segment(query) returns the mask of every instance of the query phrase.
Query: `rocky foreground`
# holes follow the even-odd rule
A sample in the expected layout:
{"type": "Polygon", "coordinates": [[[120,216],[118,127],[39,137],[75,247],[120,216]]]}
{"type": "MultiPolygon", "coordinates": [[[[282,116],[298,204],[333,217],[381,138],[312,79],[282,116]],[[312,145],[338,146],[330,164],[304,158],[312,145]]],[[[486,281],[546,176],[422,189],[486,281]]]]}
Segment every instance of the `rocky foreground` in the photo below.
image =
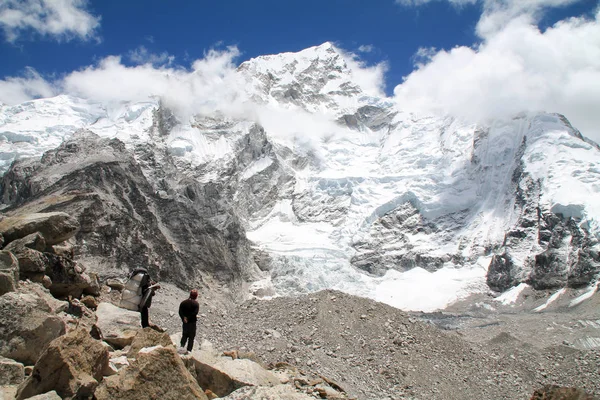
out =
{"type": "MultiPolygon", "coordinates": [[[[347,399],[593,399],[600,391],[600,351],[577,349],[564,339],[563,344],[541,340],[549,337],[540,323],[544,315],[534,320],[514,317],[510,326],[497,320],[456,330],[442,330],[423,316],[411,315],[384,304],[338,292],[325,291],[303,296],[250,301],[234,305],[221,290],[201,291],[201,313],[196,346],[190,355],[177,352],[180,324],[176,309],[188,293],[166,282],[156,296],[149,314],[154,328],[140,329],[140,314],[117,307],[123,283],[113,278],[103,281],[75,260],[71,240],[78,225],[65,213],[38,213],[0,219],[0,339],[0,399],[208,399],[347,399]],[[514,336],[518,331],[536,335],[536,328],[543,346],[535,346],[514,336]],[[473,330],[481,332],[474,341],[473,330]],[[508,332],[497,327],[511,326],[508,332]],[[518,327],[519,320],[529,326],[518,327]]],[[[588,319],[598,315],[592,304],[598,304],[598,294],[585,305],[588,319]]],[[[558,318],[560,314],[547,314],[547,318],[558,318]]],[[[560,318],[555,325],[564,325],[560,318]]]]}

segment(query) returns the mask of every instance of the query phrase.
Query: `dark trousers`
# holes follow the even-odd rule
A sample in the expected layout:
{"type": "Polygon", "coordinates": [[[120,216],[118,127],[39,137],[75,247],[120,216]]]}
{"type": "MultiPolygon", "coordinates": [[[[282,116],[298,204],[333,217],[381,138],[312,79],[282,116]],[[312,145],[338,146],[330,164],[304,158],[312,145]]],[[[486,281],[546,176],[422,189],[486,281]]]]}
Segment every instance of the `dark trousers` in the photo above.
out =
{"type": "Polygon", "coordinates": [[[188,351],[192,351],[194,340],[196,333],[196,323],[194,322],[190,322],[188,323],[183,323],[181,345],[181,347],[184,347],[187,340],[187,349],[188,351]]]}
{"type": "Polygon", "coordinates": [[[142,328],[150,327],[149,326],[149,316],[148,307],[142,307],[140,311],[141,315],[141,324],[142,328]]]}

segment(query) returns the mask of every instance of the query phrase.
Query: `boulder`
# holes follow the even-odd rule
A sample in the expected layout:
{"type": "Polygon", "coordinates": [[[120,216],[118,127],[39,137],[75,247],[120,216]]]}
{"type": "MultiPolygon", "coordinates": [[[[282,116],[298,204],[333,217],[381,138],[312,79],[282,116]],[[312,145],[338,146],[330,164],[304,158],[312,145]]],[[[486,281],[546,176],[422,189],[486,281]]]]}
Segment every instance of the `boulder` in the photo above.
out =
{"type": "Polygon", "coordinates": [[[41,252],[44,252],[46,248],[46,242],[43,236],[39,232],[35,232],[26,236],[22,238],[16,239],[9,243],[4,249],[7,250],[14,252],[12,253],[18,252],[18,250],[25,247],[34,250],[41,252]]]}
{"type": "Polygon", "coordinates": [[[22,238],[33,233],[39,232],[44,238],[48,246],[63,242],[74,236],[79,228],[79,224],[76,219],[63,212],[52,212],[50,213],[36,213],[13,216],[4,218],[0,222],[0,232],[3,236],[6,243],[22,238]]]}
{"type": "Polygon", "coordinates": [[[532,396],[530,400],[596,400],[597,398],[587,393],[583,390],[578,388],[570,387],[562,387],[555,385],[547,385],[542,388],[535,391],[532,396]]]}
{"type": "Polygon", "coordinates": [[[0,356],[7,357],[29,365],[33,365],[49,343],[66,332],[66,324],[60,314],[67,309],[69,303],[57,301],[42,287],[34,283],[22,281],[19,292],[10,292],[0,297],[0,356]]]}
{"type": "Polygon", "coordinates": [[[131,361],[130,365],[120,370],[119,374],[105,378],[96,391],[95,396],[97,400],[107,400],[118,399],[125,400],[150,399],[173,400],[194,400],[198,399],[207,400],[206,396],[194,378],[186,368],[180,357],[172,347],[167,348],[160,346],[159,347],[142,349],[138,354],[136,359],[131,361]]]}
{"type": "Polygon", "coordinates": [[[42,252],[25,247],[20,247],[9,251],[14,254],[18,261],[19,266],[20,278],[21,280],[29,279],[33,281],[40,282],[44,275],[48,264],[48,260],[42,252]]]}
{"type": "Polygon", "coordinates": [[[305,393],[299,392],[289,385],[280,385],[282,384],[270,387],[253,387],[249,386],[239,389],[224,397],[219,397],[223,400],[258,400],[267,399],[290,400],[314,400],[315,396],[310,396],[305,393]]]}
{"type": "Polygon", "coordinates": [[[50,277],[52,283],[49,289],[52,294],[56,297],[65,297],[70,296],[79,298],[85,290],[92,291],[93,282],[89,276],[84,273],[85,268],[78,263],[70,259],[50,253],[46,253],[47,263],[47,267],[45,270],[46,275],[50,277]]]}
{"type": "Polygon", "coordinates": [[[24,365],[14,360],[0,357],[0,386],[9,385],[16,385],[21,383],[24,379],[24,365]]]}
{"type": "Polygon", "coordinates": [[[279,378],[256,362],[246,359],[232,359],[229,357],[216,356],[214,352],[202,349],[197,351],[193,351],[190,357],[197,376],[197,380],[201,387],[205,389],[209,389],[220,397],[225,396],[242,387],[247,386],[272,386],[280,384],[279,378]]]}
{"type": "Polygon", "coordinates": [[[17,290],[19,283],[19,267],[17,258],[10,252],[2,250],[4,251],[0,251],[0,296],[4,295],[3,294],[17,290]]]}
{"type": "Polygon", "coordinates": [[[174,348],[170,337],[167,333],[163,332],[159,332],[149,327],[142,329],[138,330],[131,344],[130,350],[127,355],[130,358],[135,358],[140,350],[144,348],[157,346],[170,347],[174,348]]]}
{"type": "Polygon", "coordinates": [[[102,373],[108,366],[109,353],[107,349],[100,341],[93,339],[85,329],[78,329],[52,341],[36,363],[32,375],[20,385],[17,394],[17,400],[26,399],[32,396],[54,390],[63,398],[88,398],[92,396],[102,377],[102,373]]]}
{"type": "Polygon", "coordinates": [[[97,321],[96,326],[100,333],[103,340],[115,348],[119,349],[131,344],[134,338],[141,326],[141,320],[140,313],[120,308],[109,303],[104,302],[99,304],[96,311],[97,321]]]}
{"type": "Polygon", "coordinates": [[[94,297],[89,295],[87,296],[86,296],[81,299],[81,303],[82,303],[88,308],[93,310],[97,309],[98,305],[98,300],[94,297]]]}
{"type": "Polygon", "coordinates": [[[27,399],[28,400],[62,400],[60,396],[55,392],[57,391],[51,391],[46,393],[34,396],[27,399]]]}

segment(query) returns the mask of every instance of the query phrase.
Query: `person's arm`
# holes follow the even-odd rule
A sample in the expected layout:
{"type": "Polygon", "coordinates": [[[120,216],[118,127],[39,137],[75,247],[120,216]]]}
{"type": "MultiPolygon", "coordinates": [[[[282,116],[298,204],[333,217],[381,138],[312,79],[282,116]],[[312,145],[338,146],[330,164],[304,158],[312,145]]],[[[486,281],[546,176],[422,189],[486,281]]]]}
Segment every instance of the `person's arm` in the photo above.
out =
{"type": "Polygon", "coordinates": [[[194,317],[198,317],[197,316],[199,312],[199,303],[197,302],[195,302],[194,306],[193,313],[192,313],[194,317]]]}

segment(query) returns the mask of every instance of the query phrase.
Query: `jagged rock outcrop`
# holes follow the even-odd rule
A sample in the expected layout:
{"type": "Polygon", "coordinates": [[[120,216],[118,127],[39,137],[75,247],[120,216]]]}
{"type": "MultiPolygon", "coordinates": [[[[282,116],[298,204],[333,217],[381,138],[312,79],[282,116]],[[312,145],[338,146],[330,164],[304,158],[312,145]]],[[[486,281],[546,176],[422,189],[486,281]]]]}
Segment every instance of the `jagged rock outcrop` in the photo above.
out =
{"type": "Polygon", "coordinates": [[[208,399],[203,391],[187,369],[174,348],[167,348],[161,346],[157,347],[144,349],[138,353],[136,360],[131,360],[130,365],[120,370],[118,375],[106,377],[95,393],[96,400],[104,400],[120,399],[127,400],[136,400],[142,398],[152,398],[170,400],[187,400],[208,399]]]}
{"type": "Polygon", "coordinates": [[[26,399],[34,395],[45,393],[53,389],[64,399],[71,399],[88,398],[92,396],[98,384],[102,379],[102,373],[108,366],[108,350],[100,341],[93,339],[85,329],[77,329],[52,341],[36,363],[31,376],[20,385],[17,395],[17,400],[26,399]]]}

